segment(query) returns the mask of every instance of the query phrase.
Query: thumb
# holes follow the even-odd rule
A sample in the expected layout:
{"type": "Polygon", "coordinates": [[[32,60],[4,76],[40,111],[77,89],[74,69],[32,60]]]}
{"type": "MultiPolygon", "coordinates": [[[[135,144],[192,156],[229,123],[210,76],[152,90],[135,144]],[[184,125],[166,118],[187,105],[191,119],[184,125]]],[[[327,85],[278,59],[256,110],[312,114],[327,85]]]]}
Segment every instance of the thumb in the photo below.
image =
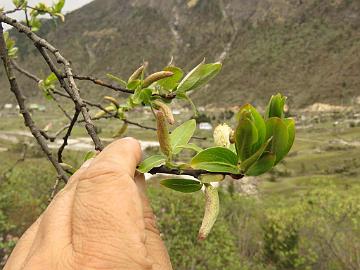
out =
{"type": "Polygon", "coordinates": [[[136,140],[128,138],[116,141],[104,149],[91,163],[85,172],[80,176],[74,197],[72,227],[72,242],[74,250],[79,254],[83,265],[92,268],[102,267],[112,269],[120,266],[124,269],[149,269],[153,263],[148,254],[145,245],[145,229],[142,204],[134,179],[135,169],[141,158],[141,149],[139,144],[136,140]]]}

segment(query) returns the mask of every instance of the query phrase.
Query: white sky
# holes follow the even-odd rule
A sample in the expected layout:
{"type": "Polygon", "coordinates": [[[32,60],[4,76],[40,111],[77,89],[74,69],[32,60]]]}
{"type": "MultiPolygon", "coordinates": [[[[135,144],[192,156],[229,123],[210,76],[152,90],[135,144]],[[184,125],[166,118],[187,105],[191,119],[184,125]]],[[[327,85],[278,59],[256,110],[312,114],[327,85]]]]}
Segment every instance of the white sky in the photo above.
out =
{"type": "MultiPolygon", "coordinates": [[[[63,10],[64,13],[77,9],[86,4],[92,1],[93,0],[66,0],[65,3],[63,10]]],[[[12,4],[12,0],[0,0],[0,6],[5,8],[5,10],[9,10],[14,8],[14,5],[12,4]]],[[[45,3],[50,4],[54,1],[52,0],[28,0],[28,4],[31,6],[35,5],[40,2],[44,2],[45,3]]],[[[11,14],[11,18],[12,17],[16,19],[23,19],[23,12],[19,12],[11,14]]],[[[9,27],[6,25],[4,25],[4,28],[6,29],[9,27]]]]}

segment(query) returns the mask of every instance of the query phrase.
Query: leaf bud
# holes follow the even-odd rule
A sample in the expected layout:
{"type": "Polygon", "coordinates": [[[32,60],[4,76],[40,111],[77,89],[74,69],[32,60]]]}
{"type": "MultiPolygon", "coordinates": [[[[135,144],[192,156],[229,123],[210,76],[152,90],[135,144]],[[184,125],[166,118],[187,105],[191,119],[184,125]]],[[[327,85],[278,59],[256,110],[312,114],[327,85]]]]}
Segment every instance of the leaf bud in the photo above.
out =
{"type": "Polygon", "coordinates": [[[284,118],[284,108],[286,100],[286,97],[279,93],[276,95],[274,95],[271,97],[266,109],[265,115],[265,119],[267,119],[273,117],[284,118]]]}

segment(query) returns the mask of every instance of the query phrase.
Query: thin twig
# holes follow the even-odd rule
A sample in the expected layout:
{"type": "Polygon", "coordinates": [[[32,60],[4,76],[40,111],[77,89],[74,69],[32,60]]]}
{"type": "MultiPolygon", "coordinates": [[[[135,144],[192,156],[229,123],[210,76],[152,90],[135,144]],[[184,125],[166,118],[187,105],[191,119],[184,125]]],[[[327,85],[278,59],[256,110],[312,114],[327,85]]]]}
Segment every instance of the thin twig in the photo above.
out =
{"type": "Polygon", "coordinates": [[[228,175],[237,180],[242,178],[245,176],[242,174],[235,174],[219,172],[216,173],[203,170],[190,169],[182,170],[174,168],[169,168],[163,165],[162,166],[151,169],[148,173],[152,174],[156,174],[160,173],[165,174],[180,175],[184,175],[191,176],[197,178],[201,175],[204,174],[219,174],[228,175]]]}
{"type": "MultiPolygon", "coordinates": [[[[16,70],[21,73],[28,77],[30,79],[38,83],[42,80],[35,75],[21,67],[13,60],[11,60],[11,63],[16,70]]],[[[62,111],[67,118],[71,121],[72,118],[71,118],[67,112],[61,105],[57,99],[50,90],[48,93],[55,102],[56,103],[58,108],[62,111]]]]}
{"type": "Polygon", "coordinates": [[[3,30],[2,23],[0,23],[0,55],[4,65],[7,77],[10,83],[10,90],[13,92],[15,96],[26,125],[30,130],[32,134],[46,155],[49,160],[55,168],[58,174],[63,180],[67,183],[68,177],[65,172],[60,165],[53,156],[48,146],[44,137],[42,136],[40,131],[35,124],[25,103],[25,98],[17,83],[16,76],[15,78],[10,60],[7,54],[6,46],[5,41],[3,35],[3,30]]]}
{"type": "Polygon", "coordinates": [[[79,90],[74,80],[72,69],[69,61],[60,53],[58,49],[45,40],[41,38],[31,31],[31,29],[24,25],[18,22],[14,19],[7,16],[0,12],[0,21],[5,23],[11,25],[20,32],[25,33],[42,55],[49,67],[56,75],[61,85],[64,89],[71,97],[76,106],[81,109],[81,113],[85,121],[85,127],[89,135],[92,139],[95,146],[95,150],[102,150],[103,146],[100,139],[97,135],[95,127],[92,122],[86,106],[83,102],[81,96],[80,98],[79,90]],[[51,52],[54,56],[57,62],[63,65],[64,70],[65,74],[67,80],[65,80],[63,75],[59,71],[48,54],[47,51],[51,52]]]}
{"type": "Polygon", "coordinates": [[[57,152],[58,158],[58,162],[60,163],[64,162],[62,160],[62,154],[65,148],[68,143],[68,139],[70,136],[73,128],[77,121],[78,117],[80,113],[80,109],[79,108],[75,108],[75,112],[70,124],[65,135],[63,139],[63,143],[58,150],[58,154],[57,152]]]}

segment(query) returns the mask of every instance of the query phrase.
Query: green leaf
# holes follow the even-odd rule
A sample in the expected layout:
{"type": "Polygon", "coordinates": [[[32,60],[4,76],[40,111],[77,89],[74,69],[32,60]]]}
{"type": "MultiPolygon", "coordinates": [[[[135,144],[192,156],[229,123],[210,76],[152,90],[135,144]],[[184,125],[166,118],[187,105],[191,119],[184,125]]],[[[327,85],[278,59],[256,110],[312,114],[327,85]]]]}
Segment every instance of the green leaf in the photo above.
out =
{"type": "Polygon", "coordinates": [[[257,176],[262,174],[268,171],[275,165],[276,155],[270,153],[266,153],[247,170],[246,175],[253,176],[257,176]]]}
{"type": "Polygon", "coordinates": [[[270,145],[270,152],[276,155],[276,159],[275,164],[276,164],[287,154],[288,144],[289,139],[287,126],[285,124],[280,118],[276,117],[271,117],[273,118],[269,118],[266,122],[267,134],[267,138],[273,137],[272,141],[270,145]]]}
{"type": "Polygon", "coordinates": [[[195,144],[191,143],[184,145],[180,145],[175,148],[180,148],[181,150],[183,149],[187,149],[192,150],[198,153],[199,152],[203,151],[203,149],[195,144]]]}
{"type": "Polygon", "coordinates": [[[61,12],[63,7],[64,7],[65,1],[66,0],[60,0],[56,2],[53,7],[54,12],[59,13],[61,12]]]}
{"type": "Polygon", "coordinates": [[[130,82],[125,86],[129,89],[132,90],[133,90],[137,88],[141,83],[141,80],[134,80],[130,82]]]}
{"type": "Polygon", "coordinates": [[[118,77],[113,75],[109,73],[107,73],[106,76],[110,79],[114,81],[120,85],[124,87],[128,86],[127,85],[127,82],[118,77]]]}
{"type": "Polygon", "coordinates": [[[181,150],[182,149],[177,146],[189,144],[188,143],[189,141],[193,135],[195,131],[196,127],[196,120],[192,119],[185,122],[172,131],[170,135],[170,141],[173,154],[178,154],[181,150]]]}
{"type": "Polygon", "coordinates": [[[256,127],[251,120],[247,119],[243,119],[238,122],[238,125],[235,131],[235,144],[238,156],[240,161],[243,161],[249,158],[253,153],[252,149],[254,144],[257,143],[258,139],[258,132],[256,128],[256,127]]]}
{"type": "Polygon", "coordinates": [[[53,73],[51,73],[44,81],[45,86],[49,86],[57,82],[57,78],[55,74],[53,73]]]}
{"type": "Polygon", "coordinates": [[[190,164],[194,169],[198,169],[205,170],[211,172],[218,172],[220,173],[225,172],[229,173],[238,174],[239,170],[237,166],[238,160],[237,156],[230,150],[226,148],[220,147],[213,147],[204,150],[192,158],[190,164]]]}
{"type": "Polygon", "coordinates": [[[185,193],[190,193],[198,191],[202,188],[202,183],[198,181],[190,179],[182,179],[178,178],[180,179],[169,179],[161,180],[160,183],[162,185],[173,190],[185,193]]]}
{"type": "Polygon", "coordinates": [[[283,120],[286,126],[287,126],[288,134],[288,140],[287,147],[285,151],[285,155],[289,152],[294,142],[295,136],[295,123],[294,119],[290,118],[287,118],[283,120]]]}
{"type": "Polygon", "coordinates": [[[218,62],[219,63],[204,64],[204,62],[202,62],[186,75],[183,79],[179,84],[177,88],[177,92],[186,92],[192,90],[201,86],[205,84],[219,73],[221,69],[222,65],[222,64],[218,62]]]}
{"type": "Polygon", "coordinates": [[[165,156],[161,155],[153,155],[155,156],[151,156],[140,163],[137,169],[138,171],[142,173],[146,173],[152,169],[152,168],[161,166],[161,165],[165,164],[166,158],[165,156]]]}
{"type": "Polygon", "coordinates": [[[84,158],[83,162],[84,160],[84,162],[96,156],[96,152],[92,151],[88,151],[85,155],[84,158]]]}
{"type": "Polygon", "coordinates": [[[260,146],[265,142],[266,132],[266,127],[265,122],[263,118],[260,114],[252,105],[248,104],[242,106],[239,111],[237,115],[237,120],[239,121],[245,111],[250,113],[250,115],[248,115],[249,120],[251,120],[254,124],[257,130],[258,134],[258,140],[256,144],[254,144],[253,151],[254,152],[259,149],[260,146]]]}
{"type": "Polygon", "coordinates": [[[268,146],[270,142],[272,139],[272,137],[271,137],[250,157],[242,162],[241,161],[240,169],[244,171],[245,172],[259,159],[264,152],[268,146]]]}
{"type": "Polygon", "coordinates": [[[178,84],[178,83],[182,78],[184,73],[183,72],[180,68],[173,66],[168,66],[163,69],[165,71],[170,71],[174,73],[175,74],[170,77],[165,78],[158,81],[157,82],[160,86],[166,90],[170,90],[169,91],[175,88],[178,84]]]}
{"type": "Polygon", "coordinates": [[[284,116],[284,106],[287,98],[279,93],[276,95],[274,95],[271,97],[266,109],[265,115],[265,119],[270,119],[268,118],[274,117],[283,118],[284,116]]]}
{"type": "Polygon", "coordinates": [[[144,89],[142,89],[139,95],[139,98],[144,104],[149,105],[150,105],[152,97],[152,89],[146,88],[144,89]]]}

